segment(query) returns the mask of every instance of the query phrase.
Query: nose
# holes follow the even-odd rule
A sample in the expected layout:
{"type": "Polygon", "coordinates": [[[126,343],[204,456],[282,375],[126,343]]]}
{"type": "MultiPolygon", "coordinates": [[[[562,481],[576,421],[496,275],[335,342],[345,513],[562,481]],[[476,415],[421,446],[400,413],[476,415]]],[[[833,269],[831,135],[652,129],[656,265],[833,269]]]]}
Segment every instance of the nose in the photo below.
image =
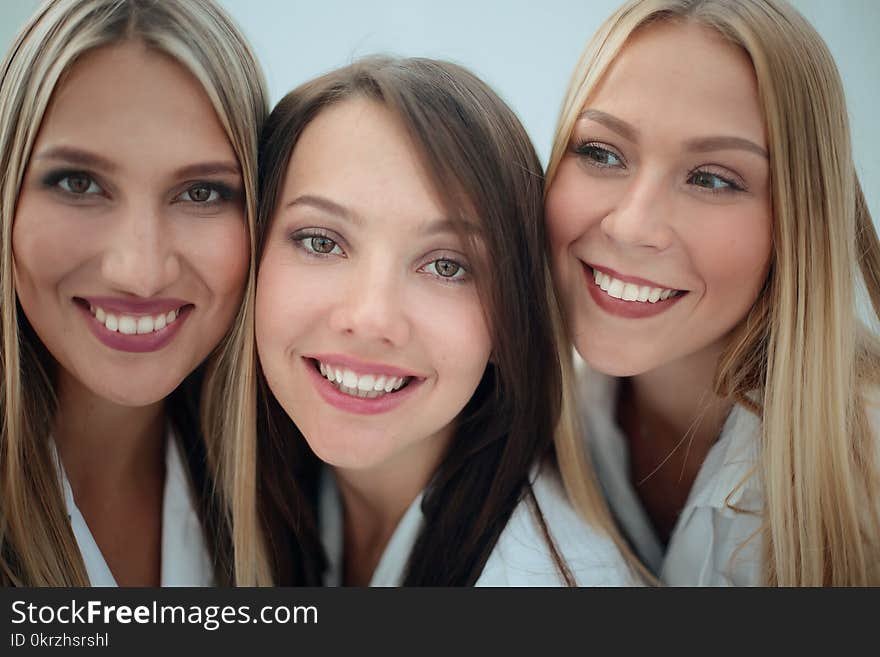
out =
{"type": "Polygon", "coordinates": [[[395,267],[384,258],[378,257],[371,260],[366,259],[349,269],[344,291],[331,314],[330,323],[332,330],[367,343],[379,343],[387,347],[401,347],[407,343],[411,334],[411,324],[406,310],[405,295],[405,281],[395,267]]]}
{"type": "Polygon", "coordinates": [[[167,225],[160,211],[147,202],[136,205],[131,205],[121,213],[102,261],[102,273],[108,284],[118,291],[142,297],[153,297],[171,285],[180,276],[180,262],[174,245],[173,232],[167,225]]]}
{"type": "Polygon", "coordinates": [[[645,171],[639,174],[626,187],[614,208],[603,218],[601,226],[606,235],[623,246],[643,247],[659,251],[666,249],[672,244],[674,234],[671,224],[671,191],[662,176],[645,171]]]}

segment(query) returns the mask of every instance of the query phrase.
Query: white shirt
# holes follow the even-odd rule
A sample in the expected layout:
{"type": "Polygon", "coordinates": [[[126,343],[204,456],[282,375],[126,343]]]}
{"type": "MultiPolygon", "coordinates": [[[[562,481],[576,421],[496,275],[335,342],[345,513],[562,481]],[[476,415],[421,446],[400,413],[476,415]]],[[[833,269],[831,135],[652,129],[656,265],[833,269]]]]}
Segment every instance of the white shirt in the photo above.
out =
{"type": "Polygon", "coordinates": [[[719,438],[706,456],[671,535],[665,552],[630,479],[627,441],[615,418],[616,399],[619,379],[594,372],[580,361],[578,368],[578,393],[593,462],[610,506],[624,533],[645,565],[667,585],[684,586],[758,585],[762,583],[761,555],[762,541],[758,533],[762,523],[763,495],[759,476],[751,474],[757,462],[760,433],[760,419],[741,405],[735,406],[726,420],[719,438]]]}
{"type": "MultiPolygon", "coordinates": [[[[169,428],[166,438],[166,476],[163,493],[160,585],[164,587],[181,586],[212,586],[214,582],[212,564],[196,508],[195,500],[175,435],[169,428]]],[[[55,456],[64,498],[73,533],[83,559],[91,587],[116,587],[117,583],[75,502],[72,489],[56,450],[55,456]]]]}
{"type": "MultiPolygon", "coordinates": [[[[587,524],[572,507],[553,468],[545,466],[532,482],[534,494],[551,536],[579,586],[614,586],[635,585],[637,581],[611,539],[587,524]]],[[[530,505],[522,500],[515,509],[492,551],[475,586],[561,586],[565,584],[560,574],[530,505]]],[[[402,517],[382,555],[370,581],[370,586],[400,586],[404,578],[407,562],[425,520],[421,510],[422,492],[412,503],[402,517]]],[[[321,481],[319,508],[321,535],[329,566],[324,583],[328,586],[340,586],[342,579],[343,549],[343,515],[340,495],[333,476],[326,470],[321,481]]]]}

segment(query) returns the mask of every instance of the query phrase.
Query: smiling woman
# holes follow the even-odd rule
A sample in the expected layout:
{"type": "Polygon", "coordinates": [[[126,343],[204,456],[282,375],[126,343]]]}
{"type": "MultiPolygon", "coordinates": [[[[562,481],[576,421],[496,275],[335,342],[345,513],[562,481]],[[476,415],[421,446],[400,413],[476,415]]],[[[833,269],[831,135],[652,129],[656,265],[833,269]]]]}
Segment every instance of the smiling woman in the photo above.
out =
{"type": "MultiPolygon", "coordinates": [[[[259,279],[256,308],[256,331],[261,367],[259,434],[241,439],[260,442],[262,494],[258,505],[236,507],[237,551],[264,554],[274,581],[281,584],[374,585],[497,585],[622,584],[634,581],[609,532],[581,520],[563,493],[552,447],[559,416],[560,372],[554,346],[554,309],[546,295],[548,275],[543,257],[542,176],[535,152],[516,117],[486,85],[462,68],[430,59],[376,59],[355,63],[295,89],[273,110],[262,141],[259,279]]],[[[246,571],[238,581],[252,584],[246,571]]]]}
{"type": "MultiPolygon", "coordinates": [[[[877,387],[880,382],[880,344],[856,314],[856,292],[863,286],[880,311],[880,248],[854,169],[842,90],[835,65],[822,40],[797,12],[778,0],[633,0],[608,19],[585,51],[569,87],[549,167],[546,213],[555,282],[563,304],[571,341],[585,361],[578,387],[595,463],[617,519],[650,570],[668,584],[866,585],[880,583],[880,490],[877,483],[877,387]]],[[[575,489],[577,461],[561,464],[575,489]]]]}
{"type": "Polygon", "coordinates": [[[219,399],[229,397],[227,368],[247,350],[255,176],[257,134],[266,109],[258,66],[235,28],[213,3],[199,0],[169,4],[137,1],[61,0],[46,3],[25,27],[3,65],[0,87],[0,152],[4,174],[0,210],[3,232],[3,428],[0,508],[3,582],[26,585],[206,585],[229,577],[231,536],[221,502],[208,495],[221,473],[216,423],[238,418],[218,414],[219,399]],[[207,420],[199,427],[199,402],[207,420]]]}

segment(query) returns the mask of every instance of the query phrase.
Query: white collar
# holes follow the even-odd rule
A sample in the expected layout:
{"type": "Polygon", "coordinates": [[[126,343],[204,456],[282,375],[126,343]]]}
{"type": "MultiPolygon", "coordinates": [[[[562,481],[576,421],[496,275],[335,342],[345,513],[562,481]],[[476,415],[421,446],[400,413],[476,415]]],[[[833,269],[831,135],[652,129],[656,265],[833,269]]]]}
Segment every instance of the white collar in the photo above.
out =
{"type": "MultiPolygon", "coordinates": [[[[319,524],[322,543],[328,560],[328,567],[324,579],[324,586],[341,586],[344,554],[344,516],[341,498],[335,478],[329,468],[325,467],[321,474],[319,492],[319,524]]],[[[369,587],[401,587],[409,558],[424,522],[421,506],[424,493],[420,493],[405,511],[391,537],[370,580],[369,587]]]]}
{"type": "MultiPolygon", "coordinates": [[[[214,579],[211,561],[200,520],[196,511],[195,499],[183,461],[180,446],[169,424],[166,435],[166,475],[163,492],[161,554],[161,586],[212,586],[214,579]]],[[[91,587],[116,587],[117,583],[81,513],[76,504],[71,486],[53,440],[51,445],[72,530],[84,562],[91,587]]]]}
{"type": "MultiPolygon", "coordinates": [[[[638,554],[653,573],[661,573],[664,561],[664,550],[629,478],[629,457],[626,439],[616,421],[615,412],[619,379],[596,372],[576,357],[577,382],[581,413],[584,418],[596,470],[617,519],[638,554]]],[[[735,405],[725,422],[718,440],[709,451],[699,471],[672,534],[685,525],[697,509],[711,509],[726,516],[736,513],[731,507],[759,514],[764,504],[759,476],[753,476],[758,459],[760,420],[755,414],[740,405],[735,405]]]]}

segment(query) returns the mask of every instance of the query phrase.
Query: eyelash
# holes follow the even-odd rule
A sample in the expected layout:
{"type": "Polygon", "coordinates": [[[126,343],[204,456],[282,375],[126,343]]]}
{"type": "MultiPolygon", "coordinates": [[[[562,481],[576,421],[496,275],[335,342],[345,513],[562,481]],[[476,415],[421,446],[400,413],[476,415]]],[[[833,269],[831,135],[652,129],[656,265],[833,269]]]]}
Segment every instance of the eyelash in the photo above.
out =
{"type": "Polygon", "coordinates": [[[309,256],[320,258],[325,258],[331,256],[338,256],[347,257],[339,243],[340,240],[334,238],[332,234],[322,229],[313,228],[299,230],[294,232],[289,235],[289,240],[293,243],[295,247],[301,250],[309,256]],[[318,238],[325,239],[333,243],[334,247],[330,252],[323,252],[315,250],[305,243],[313,244],[312,240],[318,238]],[[332,253],[338,248],[340,253],[332,253]]]}
{"type": "MultiPolygon", "coordinates": [[[[340,245],[340,240],[328,231],[321,229],[312,228],[299,230],[290,234],[288,238],[295,246],[310,257],[325,258],[332,256],[343,257],[348,257],[340,245]],[[332,243],[333,247],[329,252],[315,251],[313,240],[322,238],[332,243]],[[339,249],[340,253],[334,253],[335,249],[339,249]]],[[[425,273],[444,283],[457,284],[464,283],[470,279],[468,267],[453,257],[447,256],[442,256],[429,261],[419,267],[417,271],[425,273]],[[459,268],[453,276],[443,276],[436,271],[436,265],[440,262],[450,262],[459,268]],[[434,272],[425,270],[434,264],[434,272]]]]}
{"type": "Polygon", "coordinates": [[[734,193],[746,191],[745,186],[728,175],[723,175],[704,166],[695,169],[689,172],[687,180],[690,183],[696,176],[701,175],[713,177],[722,182],[725,186],[711,188],[694,184],[702,193],[719,194],[734,193]]]}
{"type": "MultiPolygon", "coordinates": [[[[83,170],[65,169],[51,172],[44,177],[43,183],[46,187],[59,192],[69,198],[76,200],[84,200],[90,197],[98,196],[106,193],[102,186],[98,183],[95,176],[83,170]],[[77,192],[70,189],[69,179],[79,177],[89,181],[89,186],[85,192],[77,192]],[[94,187],[96,191],[90,191],[94,187]],[[64,184],[67,180],[66,189],[64,184]]],[[[173,202],[190,204],[201,209],[207,209],[235,199],[238,194],[237,190],[223,183],[206,181],[195,181],[186,184],[185,189],[174,197],[173,202]],[[204,201],[181,198],[200,188],[209,190],[209,199],[204,201]],[[216,199],[211,197],[216,195],[216,199]]]]}
{"type": "Polygon", "coordinates": [[[601,169],[610,169],[617,168],[617,165],[598,162],[594,155],[612,156],[619,160],[621,166],[625,168],[625,162],[623,156],[615,150],[610,148],[605,144],[598,142],[588,140],[579,142],[574,146],[574,152],[589,165],[601,169]]]}
{"type": "MultiPolygon", "coordinates": [[[[712,170],[703,165],[692,170],[688,173],[687,182],[692,184],[703,192],[714,194],[736,193],[746,191],[745,185],[732,177],[712,170]],[[722,187],[711,188],[693,183],[694,178],[699,175],[714,177],[723,183],[722,187]]],[[[610,169],[625,168],[626,166],[623,156],[615,150],[600,142],[590,141],[581,141],[576,144],[573,150],[585,163],[598,169],[610,169]],[[609,164],[600,162],[595,158],[596,154],[607,159],[610,155],[618,160],[620,164],[609,164]]]]}

